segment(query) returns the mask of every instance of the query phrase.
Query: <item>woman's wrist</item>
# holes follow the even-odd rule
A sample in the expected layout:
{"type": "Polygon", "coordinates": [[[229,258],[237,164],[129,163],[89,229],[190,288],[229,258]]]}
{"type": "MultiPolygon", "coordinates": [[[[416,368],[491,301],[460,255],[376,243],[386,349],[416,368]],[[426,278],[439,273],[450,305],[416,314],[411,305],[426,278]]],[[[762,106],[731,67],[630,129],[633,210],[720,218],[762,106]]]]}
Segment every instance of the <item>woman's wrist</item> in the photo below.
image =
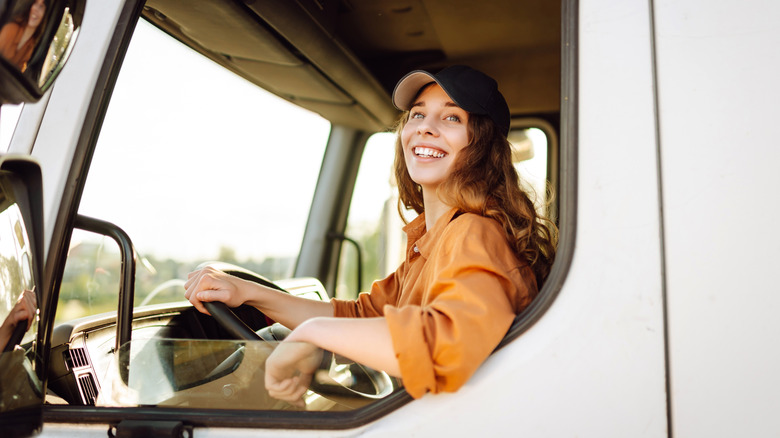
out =
{"type": "Polygon", "coordinates": [[[317,346],[321,348],[327,348],[321,341],[323,334],[327,329],[328,321],[334,319],[327,317],[315,317],[305,321],[295,328],[286,339],[291,342],[306,342],[317,346]]]}
{"type": "Polygon", "coordinates": [[[246,304],[262,310],[266,305],[266,300],[263,299],[265,293],[264,289],[265,287],[257,283],[248,280],[238,279],[238,283],[236,285],[236,291],[243,304],[246,304]]]}

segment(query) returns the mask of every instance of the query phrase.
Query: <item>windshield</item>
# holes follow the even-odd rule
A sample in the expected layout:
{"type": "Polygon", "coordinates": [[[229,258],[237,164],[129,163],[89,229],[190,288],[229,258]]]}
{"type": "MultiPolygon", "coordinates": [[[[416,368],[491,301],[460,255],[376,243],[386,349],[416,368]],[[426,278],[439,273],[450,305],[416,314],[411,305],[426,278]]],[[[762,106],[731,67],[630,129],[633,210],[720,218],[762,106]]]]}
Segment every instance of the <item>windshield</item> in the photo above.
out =
{"type": "MultiPolygon", "coordinates": [[[[298,253],[331,125],[320,116],[288,102],[239,77],[141,20],[136,28],[110,102],[93,157],[78,213],[113,223],[129,234],[139,256],[135,290],[135,305],[177,301],[183,299],[182,279],[201,262],[216,260],[236,264],[274,280],[291,276],[298,253]]],[[[116,245],[96,235],[78,231],[73,236],[60,298],[59,321],[115,310],[119,262],[116,245]]]]}

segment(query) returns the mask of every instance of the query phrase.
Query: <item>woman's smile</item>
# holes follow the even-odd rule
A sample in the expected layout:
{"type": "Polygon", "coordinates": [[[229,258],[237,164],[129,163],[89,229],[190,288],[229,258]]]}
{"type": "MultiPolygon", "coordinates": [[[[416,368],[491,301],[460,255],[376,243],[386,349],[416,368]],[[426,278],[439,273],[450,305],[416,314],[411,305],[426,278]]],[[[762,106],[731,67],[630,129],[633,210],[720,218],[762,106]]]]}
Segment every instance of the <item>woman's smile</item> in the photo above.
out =
{"type": "Polygon", "coordinates": [[[419,157],[424,158],[442,158],[446,156],[446,152],[436,148],[430,147],[421,146],[413,147],[414,154],[419,157]]]}

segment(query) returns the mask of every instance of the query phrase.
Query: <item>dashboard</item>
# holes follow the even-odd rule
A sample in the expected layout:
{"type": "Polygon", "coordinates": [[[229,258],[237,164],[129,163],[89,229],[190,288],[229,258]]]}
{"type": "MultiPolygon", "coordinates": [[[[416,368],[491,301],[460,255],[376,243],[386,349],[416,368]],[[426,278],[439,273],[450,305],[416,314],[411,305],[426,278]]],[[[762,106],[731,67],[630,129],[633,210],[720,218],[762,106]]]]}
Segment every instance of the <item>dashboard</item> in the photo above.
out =
{"type": "MultiPolygon", "coordinates": [[[[300,409],[286,403],[270,398],[263,387],[264,364],[277,342],[235,340],[210,316],[200,313],[187,301],[134,308],[130,343],[117,346],[116,312],[86,317],[58,325],[53,331],[46,403],[91,406],[171,406],[220,409],[300,409]]],[[[304,397],[306,410],[347,410],[359,408],[398,389],[400,385],[387,375],[334,355],[326,355],[328,360],[316,374],[310,390],[304,397]]],[[[297,296],[318,300],[328,300],[319,280],[309,278],[280,281],[276,284],[297,296]]],[[[243,306],[232,311],[255,331],[270,327],[274,323],[255,308],[243,306]]]]}

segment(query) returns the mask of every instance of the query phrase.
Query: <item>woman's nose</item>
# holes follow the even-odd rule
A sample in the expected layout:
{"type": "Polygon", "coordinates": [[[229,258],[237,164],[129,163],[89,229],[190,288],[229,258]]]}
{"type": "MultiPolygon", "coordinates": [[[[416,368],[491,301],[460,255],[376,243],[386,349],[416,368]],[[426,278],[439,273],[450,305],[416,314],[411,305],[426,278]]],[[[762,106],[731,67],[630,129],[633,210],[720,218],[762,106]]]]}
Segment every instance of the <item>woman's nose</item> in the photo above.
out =
{"type": "Polygon", "coordinates": [[[417,133],[421,135],[428,134],[434,136],[438,135],[438,129],[435,120],[431,118],[426,118],[421,121],[418,125],[417,133]]]}

